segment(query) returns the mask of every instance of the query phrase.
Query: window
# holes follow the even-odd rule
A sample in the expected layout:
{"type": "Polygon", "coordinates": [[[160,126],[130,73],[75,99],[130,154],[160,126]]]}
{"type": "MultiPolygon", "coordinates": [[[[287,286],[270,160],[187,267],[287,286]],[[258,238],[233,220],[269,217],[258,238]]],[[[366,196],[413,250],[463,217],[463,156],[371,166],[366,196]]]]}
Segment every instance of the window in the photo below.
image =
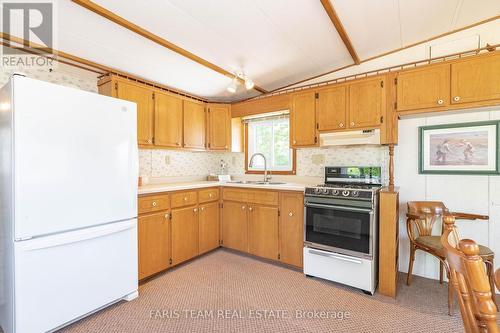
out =
{"type": "Polygon", "coordinates": [[[249,165],[251,156],[256,153],[261,153],[266,156],[268,170],[283,173],[295,174],[294,151],[289,147],[290,137],[289,115],[287,114],[279,116],[255,118],[246,121],[247,140],[246,159],[247,162],[246,169],[248,173],[260,172],[264,170],[264,161],[262,157],[258,156],[254,158],[252,166],[249,165]]]}

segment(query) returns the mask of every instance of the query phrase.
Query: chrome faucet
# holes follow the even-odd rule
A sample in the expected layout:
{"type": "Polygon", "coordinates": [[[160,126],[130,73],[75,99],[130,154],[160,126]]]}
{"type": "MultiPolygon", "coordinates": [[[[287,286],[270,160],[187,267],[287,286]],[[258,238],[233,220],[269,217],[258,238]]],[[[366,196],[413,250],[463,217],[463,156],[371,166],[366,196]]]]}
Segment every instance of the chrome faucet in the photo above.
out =
{"type": "Polygon", "coordinates": [[[268,178],[267,163],[266,156],[261,153],[254,153],[251,157],[249,162],[249,166],[252,167],[253,164],[253,160],[255,156],[260,156],[263,158],[264,162],[264,182],[266,182],[270,179],[270,175],[268,178]]]}

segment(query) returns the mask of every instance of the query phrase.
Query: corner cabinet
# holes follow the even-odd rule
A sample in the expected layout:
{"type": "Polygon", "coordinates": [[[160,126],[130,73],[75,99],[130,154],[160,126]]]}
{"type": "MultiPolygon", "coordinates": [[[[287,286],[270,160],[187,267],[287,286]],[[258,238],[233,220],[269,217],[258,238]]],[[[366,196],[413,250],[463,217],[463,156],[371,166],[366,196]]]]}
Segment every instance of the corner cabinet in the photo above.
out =
{"type": "Polygon", "coordinates": [[[210,150],[231,150],[231,112],[229,104],[207,104],[207,148],[210,150]]]}
{"type": "Polygon", "coordinates": [[[291,147],[299,147],[318,146],[318,139],[316,119],[316,94],[313,90],[308,92],[295,94],[292,98],[292,106],[290,118],[291,134],[290,143],[291,147]]]}
{"type": "Polygon", "coordinates": [[[386,82],[386,77],[376,77],[374,78],[364,79],[349,85],[349,98],[348,121],[348,127],[352,129],[362,128],[371,128],[380,126],[383,121],[382,115],[385,114],[386,104],[386,90],[384,89],[386,82]]]}
{"type": "Polygon", "coordinates": [[[247,211],[247,203],[224,201],[222,212],[222,246],[244,252],[248,252],[248,234],[247,211]]]}
{"type": "Polygon", "coordinates": [[[206,147],[206,120],[205,107],[203,103],[185,100],[183,110],[183,126],[184,140],[183,147],[188,148],[199,150],[204,150],[206,147]]]}
{"type": "Polygon", "coordinates": [[[249,252],[254,255],[265,258],[275,260],[279,260],[279,239],[278,235],[279,231],[278,216],[279,214],[278,207],[274,207],[250,204],[248,208],[249,252]]]}

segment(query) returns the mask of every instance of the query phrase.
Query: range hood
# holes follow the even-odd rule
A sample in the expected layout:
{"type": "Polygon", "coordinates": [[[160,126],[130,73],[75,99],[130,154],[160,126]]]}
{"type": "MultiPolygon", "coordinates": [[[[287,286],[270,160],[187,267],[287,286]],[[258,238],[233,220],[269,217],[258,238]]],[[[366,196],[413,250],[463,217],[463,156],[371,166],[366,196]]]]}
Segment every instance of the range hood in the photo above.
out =
{"type": "Polygon", "coordinates": [[[335,146],[354,145],[380,145],[380,129],[372,129],[370,130],[348,131],[341,132],[323,133],[320,134],[320,146],[323,147],[335,146]]]}

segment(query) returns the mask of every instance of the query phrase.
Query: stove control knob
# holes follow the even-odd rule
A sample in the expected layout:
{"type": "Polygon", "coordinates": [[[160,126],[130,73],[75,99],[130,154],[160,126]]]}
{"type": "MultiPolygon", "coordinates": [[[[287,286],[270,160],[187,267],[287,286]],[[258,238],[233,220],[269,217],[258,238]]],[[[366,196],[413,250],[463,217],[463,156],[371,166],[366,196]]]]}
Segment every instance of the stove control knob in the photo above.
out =
{"type": "Polygon", "coordinates": [[[332,191],[333,196],[334,195],[338,195],[339,194],[339,190],[335,189],[333,190],[332,191]]]}
{"type": "Polygon", "coordinates": [[[353,191],[352,194],[353,197],[358,197],[359,195],[359,191],[353,191]]]}
{"type": "Polygon", "coordinates": [[[328,194],[329,192],[330,191],[326,188],[322,190],[323,195],[324,194],[328,194]]]}
{"type": "Polygon", "coordinates": [[[343,196],[345,197],[349,196],[350,192],[351,191],[346,190],[343,190],[342,193],[343,196]]]}
{"type": "Polygon", "coordinates": [[[314,191],[315,194],[320,194],[322,190],[319,188],[315,188],[314,191]]]}

